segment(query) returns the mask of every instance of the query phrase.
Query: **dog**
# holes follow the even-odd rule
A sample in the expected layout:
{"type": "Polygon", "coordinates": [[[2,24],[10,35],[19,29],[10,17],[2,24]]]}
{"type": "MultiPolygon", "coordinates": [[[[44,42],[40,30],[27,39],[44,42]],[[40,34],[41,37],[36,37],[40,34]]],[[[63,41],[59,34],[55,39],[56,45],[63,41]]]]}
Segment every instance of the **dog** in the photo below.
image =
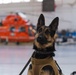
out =
{"type": "Polygon", "coordinates": [[[57,17],[53,20],[49,26],[45,26],[45,18],[43,14],[42,13],[39,17],[37,25],[37,28],[35,37],[33,49],[35,49],[34,53],[32,55],[31,60],[31,64],[29,66],[28,75],[62,75],[62,72],[59,66],[55,60],[52,58],[56,55],[54,54],[55,48],[55,42],[56,36],[57,38],[56,32],[58,28],[59,20],[59,18],[57,17]]]}

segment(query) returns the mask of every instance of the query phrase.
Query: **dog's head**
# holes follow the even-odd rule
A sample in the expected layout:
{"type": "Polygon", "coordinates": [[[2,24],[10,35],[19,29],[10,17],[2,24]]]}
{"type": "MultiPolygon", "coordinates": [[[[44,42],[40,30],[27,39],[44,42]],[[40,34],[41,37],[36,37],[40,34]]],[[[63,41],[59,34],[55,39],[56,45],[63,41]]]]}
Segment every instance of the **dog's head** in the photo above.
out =
{"type": "Polygon", "coordinates": [[[45,19],[43,14],[41,14],[38,20],[37,27],[37,31],[35,37],[34,45],[36,48],[41,50],[47,48],[48,47],[52,47],[54,44],[56,36],[56,34],[55,34],[58,27],[59,19],[57,16],[54,20],[53,20],[49,26],[45,26],[45,19]]]}

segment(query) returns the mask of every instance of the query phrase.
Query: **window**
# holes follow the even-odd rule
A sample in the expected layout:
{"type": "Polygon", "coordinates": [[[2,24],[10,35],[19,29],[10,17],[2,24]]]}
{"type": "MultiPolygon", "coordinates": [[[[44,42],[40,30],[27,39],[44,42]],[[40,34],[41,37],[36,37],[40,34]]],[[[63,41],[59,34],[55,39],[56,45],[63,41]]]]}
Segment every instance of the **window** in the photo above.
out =
{"type": "Polygon", "coordinates": [[[11,0],[2,0],[2,3],[11,3],[11,0]]]}
{"type": "Polygon", "coordinates": [[[10,30],[12,32],[16,31],[15,30],[15,27],[11,27],[10,30]]]}
{"type": "Polygon", "coordinates": [[[13,3],[24,2],[30,2],[30,0],[0,0],[0,4],[2,4],[13,3]]]}
{"type": "Polygon", "coordinates": [[[37,0],[38,2],[42,2],[44,0],[37,0]]]}
{"type": "Polygon", "coordinates": [[[20,27],[19,30],[21,32],[25,32],[25,28],[24,27],[20,27]]]}
{"type": "Polygon", "coordinates": [[[0,3],[1,5],[3,1],[1,0],[0,3]]]}
{"type": "Polygon", "coordinates": [[[13,3],[20,2],[23,0],[11,0],[13,3]]]}
{"type": "Polygon", "coordinates": [[[30,0],[22,0],[25,2],[30,2],[30,0]]]}

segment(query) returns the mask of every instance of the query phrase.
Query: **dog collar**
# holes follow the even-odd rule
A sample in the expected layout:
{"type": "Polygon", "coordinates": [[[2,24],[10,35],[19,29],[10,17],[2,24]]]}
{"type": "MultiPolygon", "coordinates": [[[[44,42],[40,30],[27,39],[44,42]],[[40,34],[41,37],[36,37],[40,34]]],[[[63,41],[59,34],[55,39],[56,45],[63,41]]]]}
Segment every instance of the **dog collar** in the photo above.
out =
{"type": "Polygon", "coordinates": [[[44,51],[35,51],[36,53],[41,54],[52,54],[54,52],[48,51],[50,52],[44,51]]]}

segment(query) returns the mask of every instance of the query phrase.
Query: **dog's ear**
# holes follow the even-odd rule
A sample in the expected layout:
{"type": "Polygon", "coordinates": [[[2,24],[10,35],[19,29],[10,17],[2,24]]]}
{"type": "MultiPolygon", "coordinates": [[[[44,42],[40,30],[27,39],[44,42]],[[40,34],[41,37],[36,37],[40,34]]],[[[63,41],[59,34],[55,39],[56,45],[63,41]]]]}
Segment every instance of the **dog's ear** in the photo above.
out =
{"type": "Polygon", "coordinates": [[[41,26],[45,25],[45,19],[43,14],[42,13],[39,17],[37,25],[37,31],[41,26]]]}
{"type": "Polygon", "coordinates": [[[57,17],[56,17],[49,26],[49,28],[55,32],[56,32],[56,31],[58,27],[59,22],[59,18],[57,17]]]}

